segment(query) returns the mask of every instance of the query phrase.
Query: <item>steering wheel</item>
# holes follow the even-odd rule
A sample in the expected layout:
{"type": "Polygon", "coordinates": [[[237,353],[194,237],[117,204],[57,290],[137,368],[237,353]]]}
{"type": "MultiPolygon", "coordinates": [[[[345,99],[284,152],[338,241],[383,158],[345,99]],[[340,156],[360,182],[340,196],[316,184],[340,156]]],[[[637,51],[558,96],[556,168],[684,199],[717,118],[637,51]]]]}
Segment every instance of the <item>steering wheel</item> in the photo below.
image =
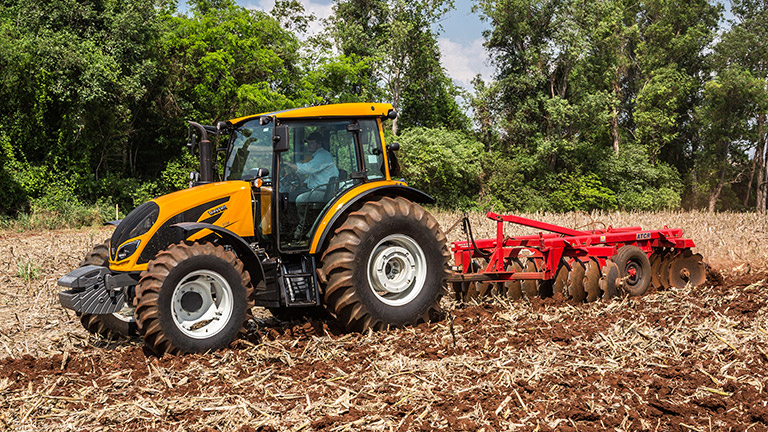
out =
{"type": "Polygon", "coordinates": [[[281,164],[280,169],[280,184],[281,188],[285,188],[290,190],[294,190],[300,187],[303,183],[296,169],[293,167],[286,164],[281,164]]]}

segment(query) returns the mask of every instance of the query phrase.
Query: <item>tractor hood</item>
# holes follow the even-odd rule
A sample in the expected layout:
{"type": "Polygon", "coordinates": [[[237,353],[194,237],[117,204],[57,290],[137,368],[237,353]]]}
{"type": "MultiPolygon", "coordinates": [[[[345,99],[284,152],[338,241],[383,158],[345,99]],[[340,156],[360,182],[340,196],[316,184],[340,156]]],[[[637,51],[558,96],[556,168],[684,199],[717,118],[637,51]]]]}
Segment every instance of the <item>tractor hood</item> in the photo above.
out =
{"type": "Polygon", "coordinates": [[[110,269],[118,271],[140,271],[145,270],[149,261],[159,252],[176,242],[201,240],[213,233],[209,230],[205,229],[187,233],[173,225],[183,222],[201,222],[224,227],[243,237],[252,237],[254,233],[253,212],[251,202],[251,184],[243,181],[229,181],[208,184],[168,194],[149,201],[134,209],[126,218],[121,221],[111,238],[109,245],[110,269]]]}

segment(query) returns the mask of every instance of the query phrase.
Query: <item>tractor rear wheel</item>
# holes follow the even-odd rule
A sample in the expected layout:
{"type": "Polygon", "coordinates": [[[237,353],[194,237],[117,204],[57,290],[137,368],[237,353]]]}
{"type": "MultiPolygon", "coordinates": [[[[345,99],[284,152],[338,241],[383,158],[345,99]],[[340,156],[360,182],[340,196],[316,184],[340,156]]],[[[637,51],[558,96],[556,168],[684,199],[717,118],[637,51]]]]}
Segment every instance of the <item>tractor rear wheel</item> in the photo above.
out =
{"type": "Polygon", "coordinates": [[[137,290],[136,317],[139,330],[148,346],[159,354],[202,352],[211,351],[226,347],[244,330],[244,325],[251,317],[253,289],[249,275],[242,263],[233,252],[209,243],[180,243],[158,253],[143,274],[137,290]]]}
{"type": "MultiPolygon", "coordinates": [[[[134,317],[134,307],[127,305],[122,310],[111,314],[79,314],[80,321],[84,328],[90,332],[109,340],[116,340],[137,335],[136,323],[134,317]]],[[[104,243],[95,245],[91,251],[87,253],[80,266],[93,265],[108,267],[109,265],[107,239],[104,243]]]]}
{"type": "Polygon", "coordinates": [[[324,292],[324,302],[329,311],[351,331],[397,327],[428,321],[438,312],[440,299],[444,293],[443,283],[448,274],[448,262],[450,255],[446,246],[446,239],[435,218],[419,205],[401,197],[383,197],[364,203],[358,210],[350,213],[335,232],[322,256],[319,272],[321,279],[327,281],[324,292]]]}

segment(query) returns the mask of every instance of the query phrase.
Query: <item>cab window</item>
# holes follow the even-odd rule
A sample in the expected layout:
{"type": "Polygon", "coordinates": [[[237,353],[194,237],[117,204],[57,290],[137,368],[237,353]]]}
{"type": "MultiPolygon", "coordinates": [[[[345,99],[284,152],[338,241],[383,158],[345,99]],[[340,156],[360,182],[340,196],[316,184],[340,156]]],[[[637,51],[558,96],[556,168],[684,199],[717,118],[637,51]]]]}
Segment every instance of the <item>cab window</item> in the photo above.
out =
{"type": "Polygon", "coordinates": [[[238,180],[247,175],[255,176],[256,172],[259,168],[272,169],[272,153],[273,135],[272,124],[261,126],[258,119],[253,119],[234,129],[231,135],[231,144],[225,167],[225,180],[238,180]]]}
{"type": "Polygon", "coordinates": [[[360,130],[360,138],[363,149],[365,165],[367,172],[367,178],[370,180],[380,180],[385,178],[384,162],[385,164],[384,155],[382,149],[382,143],[377,121],[372,119],[370,120],[359,120],[360,130]]]}
{"type": "Polygon", "coordinates": [[[287,151],[280,153],[278,171],[280,235],[280,249],[285,250],[303,249],[308,248],[312,229],[325,206],[337,196],[362,181],[361,179],[350,179],[350,173],[359,171],[355,147],[354,134],[348,130],[349,120],[333,120],[335,121],[287,122],[289,147],[287,151]]]}

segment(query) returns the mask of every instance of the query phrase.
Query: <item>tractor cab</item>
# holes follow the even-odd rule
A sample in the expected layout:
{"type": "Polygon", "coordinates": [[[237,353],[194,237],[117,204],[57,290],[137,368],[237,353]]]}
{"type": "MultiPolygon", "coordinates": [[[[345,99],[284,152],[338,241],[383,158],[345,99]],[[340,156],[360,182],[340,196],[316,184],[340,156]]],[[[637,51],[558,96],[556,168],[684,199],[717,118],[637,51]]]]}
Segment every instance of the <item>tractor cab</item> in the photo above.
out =
{"type": "Polygon", "coordinates": [[[230,134],[224,171],[224,180],[244,180],[254,182],[258,190],[254,208],[260,211],[253,217],[261,244],[273,246],[278,252],[300,252],[308,250],[317,224],[326,207],[342,194],[363,183],[387,179],[386,159],[379,124],[376,118],[333,118],[325,120],[281,119],[262,115],[234,121],[230,134]]]}

